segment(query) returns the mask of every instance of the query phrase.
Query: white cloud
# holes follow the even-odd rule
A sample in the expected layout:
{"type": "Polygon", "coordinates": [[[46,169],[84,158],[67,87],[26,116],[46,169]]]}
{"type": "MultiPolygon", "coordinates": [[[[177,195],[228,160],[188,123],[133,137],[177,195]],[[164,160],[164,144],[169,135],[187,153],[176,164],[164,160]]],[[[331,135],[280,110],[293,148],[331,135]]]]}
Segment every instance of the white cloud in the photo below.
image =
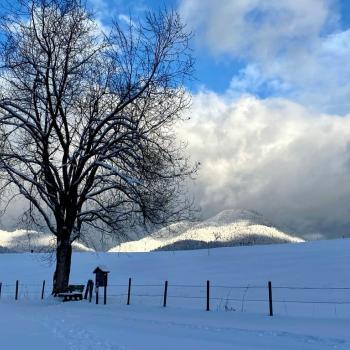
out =
{"type": "Polygon", "coordinates": [[[199,93],[194,99],[191,124],[181,130],[182,136],[190,142],[190,155],[203,163],[194,191],[205,213],[233,207],[244,207],[260,211],[280,224],[285,224],[305,234],[321,233],[329,236],[338,232],[346,233],[350,222],[350,141],[350,29],[342,31],[338,26],[337,1],[333,0],[224,0],[219,2],[208,0],[182,0],[180,9],[185,20],[196,32],[197,44],[210,50],[213,55],[231,56],[232,62],[236,59],[247,64],[232,79],[227,91],[223,96],[210,91],[199,93]]]}
{"type": "Polygon", "coordinates": [[[342,31],[337,27],[338,18],[335,1],[331,0],[287,0],[283,1],[241,0],[226,0],[219,3],[209,0],[186,0],[181,3],[180,9],[185,19],[195,30],[198,43],[210,49],[214,55],[229,54],[233,58],[243,59],[248,65],[232,79],[231,88],[236,93],[246,92],[256,94],[262,93],[283,96],[323,112],[345,114],[350,110],[350,66],[348,62],[350,55],[350,30],[342,31]]]}
{"type": "Polygon", "coordinates": [[[121,14],[119,14],[118,17],[119,21],[120,21],[127,25],[127,26],[131,25],[133,27],[137,27],[136,23],[135,23],[129,15],[121,14]]]}
{"type": "Polygon", "coordinates": [[[232,78],[229,89],[231,95],[239,95],[247,93],[257,94],[262,91],[264,91],[266,95],[274,95],[287,94],[292,91],[292,87],[285,81],[276,75],[272,75],[268,76],[264,74],[262,66],[257,64],[249,64],[244,68],[242,69],[232,78]]]}
{"type": "Polygon", "coordinates": [[[190,123],[181,126],[179,132],[183,138],[189,142],[189,152],[193,160],[200,161],[202,165],[193,189],[205,216],[226,208],[244,208],[258,210],[280,225],[284,224],[304,234],[318,232],[330,234],[343,231],[344,227],[350,224],[350,145],[350,115],[342,117],[317,113],[289,100],[278,98],[260,100],[250,95],[234,100],[228,95],[221,96],[211,92],[203,92],[195,96],[190,123]]]}
{"type": "Polygon", "coordinates": [[[284,50],[297,49],[300,44],[304,46],[305,41],[312,44],[319,37],[319,33],[330,20],[329,14],[331,1],[327,0],[283,0],[225,0],[220,2],[209,0],[186,0],[181,3],[180,10],[185,20],[199,32],[214,53],[231,53],[236,56],[271,57],[284,50]]]}

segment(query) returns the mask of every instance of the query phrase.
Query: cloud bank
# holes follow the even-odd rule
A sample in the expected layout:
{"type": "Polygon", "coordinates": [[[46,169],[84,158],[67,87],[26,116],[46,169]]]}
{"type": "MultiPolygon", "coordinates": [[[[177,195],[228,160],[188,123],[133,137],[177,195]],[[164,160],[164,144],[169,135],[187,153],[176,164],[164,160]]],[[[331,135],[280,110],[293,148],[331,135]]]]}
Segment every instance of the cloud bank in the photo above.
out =
{"type": "Polygon", "coordinates": [[[242,0],[226,0],[219,3],[209,0],[182,0],[180,8],[183,18],[196,33],[196,47],[211,53],[212,57],[226,57],[234,64],[240,63],[243,67],[233,76],[225,94],[220,95],[207,89],[194,95],[194,104],[191,111],[192,121],[180,130],[181,136],[189,141],[189,152],[193,159],[202,162],[201,170],[193,190],[205,216],[226,208],[244,208],[257,210],[282,227],[288,227],[307,238],[311,234],[330,237],[348,233],[350,226],[350,67],[350,30],[341,27],[337,0],[284,1],[242,0]]]}
{"type": "Polygon", "coordinates": [[[327,236],[347,233],[350,222],[350,115],[342,117],[317,113],[301,105],[282,98],[272,98],[261,100],[248,95],[233,101],[230,96],[221,96],[211,92],[203,92],[195,96],[191,114],[191,120],[180,128],[181,137],[189,142],[188,152],[194,160],[201,162],[200,174],[193,187],[194,194],[206,217],[220,210],[231,208],[255,209],[280,226],[289,228],[305,237],[311,234],[319,233],[327,236]]]}

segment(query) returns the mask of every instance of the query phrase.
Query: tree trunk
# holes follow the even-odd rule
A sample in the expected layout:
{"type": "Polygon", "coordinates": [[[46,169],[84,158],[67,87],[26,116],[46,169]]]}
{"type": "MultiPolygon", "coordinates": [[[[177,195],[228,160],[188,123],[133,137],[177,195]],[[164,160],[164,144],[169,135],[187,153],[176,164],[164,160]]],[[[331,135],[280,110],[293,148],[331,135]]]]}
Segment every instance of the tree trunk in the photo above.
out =
{"type": "Polygon", "coordinates": [[[53,283],[53,289],[52,294],[55,295],[60,292],[65,291],[68,286],[71,266],[72,248],[70,241],[63,241],[57,240],[56,257],[56,269],[54,274],[53,283]]]}

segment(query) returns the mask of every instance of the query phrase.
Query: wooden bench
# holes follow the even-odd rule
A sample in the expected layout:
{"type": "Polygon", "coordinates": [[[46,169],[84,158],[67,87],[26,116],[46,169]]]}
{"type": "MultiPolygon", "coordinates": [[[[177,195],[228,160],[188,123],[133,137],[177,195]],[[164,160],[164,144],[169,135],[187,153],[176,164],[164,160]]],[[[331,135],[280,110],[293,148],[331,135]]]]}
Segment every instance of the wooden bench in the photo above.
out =
{"type": "Polygon", "coordinates": [[[69,285],[66,291],[57,294],[58,297],[63,297],[63,302],[77,300],[82,300],[83,298],[84,285],[69,285]]]}

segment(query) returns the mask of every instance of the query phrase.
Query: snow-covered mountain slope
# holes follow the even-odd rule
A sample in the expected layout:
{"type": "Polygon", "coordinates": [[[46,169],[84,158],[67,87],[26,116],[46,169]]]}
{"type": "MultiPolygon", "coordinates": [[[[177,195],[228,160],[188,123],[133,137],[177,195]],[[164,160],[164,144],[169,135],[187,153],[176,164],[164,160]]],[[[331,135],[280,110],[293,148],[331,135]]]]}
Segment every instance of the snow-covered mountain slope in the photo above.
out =
{"type": "MultiPolygon", "coordinates": [[[[43,233],[34,231],[21,230],[17,230],[12,232],[4,231],[0,230],[0,253],[17,252],[48,252],[52,251],[55,246],[55,239],[53,235],[43,233]]],[[[73,242],[73,249],[77,251],[88,251],[92,252],[93,250],[78,242],[73,242]]]]}
{"type": "Polygon", "coordinates": [[[112,252],[143,252],[155,250],[179,250],[229,246],[242,245],[247,245],[296,242],[302,242],[302,239],[287,234],[274,227],[257,212],[246,210],[226,210],[221,212],[213,217],[199,223],[183,222],[173,224],[137,241],[133,241],[120,244],[110,250],[112,252]]]}

